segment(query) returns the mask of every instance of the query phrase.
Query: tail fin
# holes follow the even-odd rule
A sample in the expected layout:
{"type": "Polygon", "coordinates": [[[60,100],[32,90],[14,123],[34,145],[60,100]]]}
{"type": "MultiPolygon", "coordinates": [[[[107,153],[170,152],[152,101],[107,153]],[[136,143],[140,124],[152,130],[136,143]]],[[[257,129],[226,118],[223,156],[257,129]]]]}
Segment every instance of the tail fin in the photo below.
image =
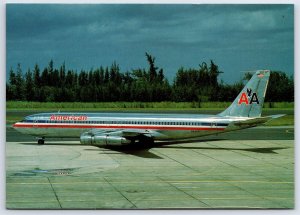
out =
{"type": "Polygon", "coordinates": [[[270,75],[270,70],[260,70],[255,72],[255,73],[240,93],[231,105],[225,110],[218,115],[223,116],[230,116],[251,117],[260,117],[261,115],[263,105],[267,88],[268,83],[270,75]]]}

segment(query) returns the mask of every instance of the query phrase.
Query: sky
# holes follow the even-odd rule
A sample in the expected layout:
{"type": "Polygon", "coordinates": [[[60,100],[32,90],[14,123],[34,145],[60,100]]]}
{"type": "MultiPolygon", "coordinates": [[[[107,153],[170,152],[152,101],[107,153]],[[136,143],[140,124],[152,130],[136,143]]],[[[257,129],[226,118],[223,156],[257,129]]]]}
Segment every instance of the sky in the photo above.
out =
{"type": "Polygon", "coordinates": [[[110,66],[114,61],[119,64],[121,71],[125,72],[134,69],[148,67],[145,55],[145,51],[155,57],[157,66],[164,69],[165,76],[172,82],[179,67],[190,68],[199,68],[199,64],[212,60],[219,66],[219,70],[225,72],[219,76],[224,82],[230,84],[240,80],[245,71],[267,69],[286,72],[289,76],[294,74],[294,5],[262,5],[220,5],[188,4],[184,5],[144,4],[139,5],[129,4],[7,4],[6,9],[6,74],[20,63],[24,72],[38,64],[42,68],[48,65],[50,59],[54,60],[54,67],[59,67],[64,61],[67,69],[82,70],[88,70],[102,66],[110,66]]]}

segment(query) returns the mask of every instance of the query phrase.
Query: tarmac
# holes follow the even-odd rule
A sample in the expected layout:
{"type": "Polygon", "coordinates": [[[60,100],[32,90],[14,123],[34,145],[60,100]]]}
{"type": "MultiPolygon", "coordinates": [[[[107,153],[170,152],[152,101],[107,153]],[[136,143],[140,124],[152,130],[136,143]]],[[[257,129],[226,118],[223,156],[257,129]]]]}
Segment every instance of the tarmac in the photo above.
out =
{"type": "Polygon", "coordinates": [[[145,147],[133,148],[101,148],[93,146],[80,145],[79,140],[71,139],[64,141],[58,139],[46,141],[46,145],[38,145],[32,137],[20,134],[8,127],[7,131],[6,154],[6,207],[10,209],[129,209],[198,208],[202,209],[221,208],[237,208],[241,209],[256,208],[294,208],[294,127],[264,127],[245,130],[195,140],[167,142],[165,146],[160,142],[152,148],[145,147]]]}

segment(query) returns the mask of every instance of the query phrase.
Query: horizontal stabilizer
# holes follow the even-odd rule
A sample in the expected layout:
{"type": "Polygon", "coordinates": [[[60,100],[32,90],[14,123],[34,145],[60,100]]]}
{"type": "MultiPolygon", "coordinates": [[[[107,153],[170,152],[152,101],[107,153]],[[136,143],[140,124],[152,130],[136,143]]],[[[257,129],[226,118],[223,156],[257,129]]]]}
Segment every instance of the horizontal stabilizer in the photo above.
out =
{"type": "Polygon", "coordinates": [[[246,126],[247,127],[258,126],[256,125],[262,124],[274,119],[284,116],[286,114],[280,114],[276,115],[270,115],[270,116],[254,118],[241,121],[232,122],[234,123],[231,125],[242,127],[246,126]]]}

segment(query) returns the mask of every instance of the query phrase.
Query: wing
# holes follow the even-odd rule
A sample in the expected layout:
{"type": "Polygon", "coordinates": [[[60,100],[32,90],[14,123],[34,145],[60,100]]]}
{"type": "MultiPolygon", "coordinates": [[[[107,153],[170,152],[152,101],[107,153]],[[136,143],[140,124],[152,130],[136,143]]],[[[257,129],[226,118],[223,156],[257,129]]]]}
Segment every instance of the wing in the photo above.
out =
{"type": "Polygon", "coordinates": [[[89,131],[88,130],[88,134],[95,136],[109,136],[122,137],[128,139],[139,139],[142,137],[152,138],[154,139],[160,137],[165,137],[165,135],[159,132],[151,130],[141,129],[121,129],[105,130],[97,129],[93,129],[89,131]]]}
{"type": "Polygon", "coordinates": [[[109,130],[93,129],[89,131],[81,134],[80,139],[81,144],[93,145],[102,146],[114,146],[127,145],[133,143],[134,143],[138,140],[139,144],[142,143],[147,143],[152,144],[155,138],[163,136],[164,135],[156,131],[152,131],[141,129],[119,129],[109,130]]]}

